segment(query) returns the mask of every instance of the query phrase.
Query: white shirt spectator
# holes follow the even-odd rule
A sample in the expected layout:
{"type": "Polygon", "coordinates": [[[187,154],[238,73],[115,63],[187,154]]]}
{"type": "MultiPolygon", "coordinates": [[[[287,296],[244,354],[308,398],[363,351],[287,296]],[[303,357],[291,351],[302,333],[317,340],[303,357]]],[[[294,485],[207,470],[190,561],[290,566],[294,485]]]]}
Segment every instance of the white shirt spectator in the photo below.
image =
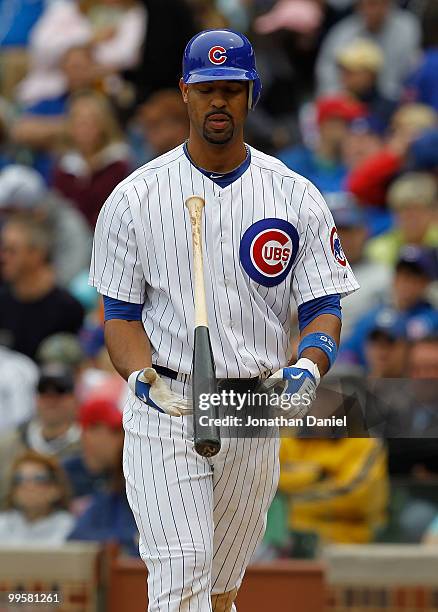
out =
{"type": "Polygon", "coordinates": [[[72,530],[75,522],[73,515],[65,511],[56,511],[45,517],[31,522],[27,521],[24,515],[20,512],[16,510],[11,510],[6,512],[0,513],[0,542],[2,546],[13,545],[25,545],[27,548],[33,544],[49,546],[57,546],[65,541],[72,530]]]}
{"type": "Polygon", "coordinates": [[[95,58],[100,65],[111,68],[117,71],[135,68],[139,61],[140,57],[140,53],[145,37],[147,17],[145,9],[140,5],[135,5],[120,14],[114,34],[111,38],[96,45],[95,52],[95,58]]]}
{"type": "Polygon", "coordinates": [[[33,415],[35,406],[35,391],[38,378],[38,369],[32,360],[26,356],[19,353],[0,346],[0,432],[4,433],[16,427],[27,420],[33,415]]]}

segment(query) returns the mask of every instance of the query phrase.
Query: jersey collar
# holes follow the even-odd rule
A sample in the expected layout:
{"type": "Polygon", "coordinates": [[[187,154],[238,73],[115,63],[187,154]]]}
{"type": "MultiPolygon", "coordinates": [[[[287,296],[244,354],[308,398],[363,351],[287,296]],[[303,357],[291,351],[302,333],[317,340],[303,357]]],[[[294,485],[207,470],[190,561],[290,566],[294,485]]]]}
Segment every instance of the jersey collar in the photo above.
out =
{"type": "Polygon", "coordinates": [[[227,187],[242,176],[248,168],[251,162],[251,153],[249,147],[245,145],[247,153],[245,160],[236,168],[230,172],[222,174],[208,171],[196,165],[190,157],[187,146],[187,142],[185,142],[183,146],[185,155],[191,164],[200,172],[220,187],[223,188],[227,187]]]}

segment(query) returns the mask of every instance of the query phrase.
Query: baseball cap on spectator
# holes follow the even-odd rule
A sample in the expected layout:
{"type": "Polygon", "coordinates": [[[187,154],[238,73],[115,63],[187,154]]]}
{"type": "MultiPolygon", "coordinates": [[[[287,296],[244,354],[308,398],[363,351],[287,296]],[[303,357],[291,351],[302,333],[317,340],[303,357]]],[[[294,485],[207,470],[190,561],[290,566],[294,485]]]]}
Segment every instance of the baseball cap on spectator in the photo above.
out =
{"type": "Polygon", "coordinates": [[[75,335],[67,333],[58,333],[48,337],[42,341],[38,349],[36,357],[37,361],[42,364],[59,363],[71,368],[76,368],[80,365],[84,358],[84,353],[80,344],[79,340],[75,335]]]}
{"type": "Polygon", "coordinates": [[[105,425],[112,429],[122,429],[122,413],[115,402],[107,398],[94,397],[86,401],[79,409],[79,422],[84,429],[91,426],[98,425],[105,425]]]}
{"type": "Polygon", "coordinates": [[[428,278],[432,280],[437,278],[437,261],[433,249],[413,245],[409,245],[402,248],[400,251],[398,260],[396,264],[396,271],[403,269],[415,274],[428,278]]]}
{"type": "Polygon", "coordinates": [[[434,170],[438,168],[438,129],[434,129],[426,132],[423,134],[411,144],[409,151],[410,167],[416,170],[434,170]]]}
{"type": "Polygon", "coordinates": [[[31,168],[17,164],[6,166],[0,173],[0,209],[11,209],[24,211],[33,209],[41,204],[47,195],[47,188],[40,174],[31,168]]]}
{"type": "Polygon", "coordinates": [[[436,179],[430,174],[422,172],[408,172],[403,175],[394,181],[389,189],[387,196],[387,201],[391,209],[398,210],[408,207],[432,208],[438,206],[438,188],[436,179]]]}
{"type": "Polygon", "coordinates": [[[342,48],[337,55],[337,61],[340,66],[348,70],[368,70],[377,73],[381,70],[384,60],[383,54],[379,46],[370,40],[362,39],[356,39],[350,44],[342,48]]]}
{"type": "Polygon", "coordinates": [[[395,310],[388,308],[379,312],[373,325],[368,334],[368,340],[374,341],[372,340],[384,339],[394,341],[407,338],[407,331],[404,318],[395,310]]]}
{"type": "Polygon", "coordinates": [[[71,369],[64,365],[59,363],[52,363],[41,367],[37,389],[38,393],[45,393],[49,392],[62,393],[72,393],[74,390],[74,378],[71,369]]]}
{"type": "Polygon", "coordinates": [[[366,107],[361,103],[354,100],[347,96],[339,95],[332,96],[327,96],[317,99],[316,104],[316,112],[318,126],[326,120],[335,119],[339,119],[344,120],[349,123],[358,118],[366,115],[366,107]]]}

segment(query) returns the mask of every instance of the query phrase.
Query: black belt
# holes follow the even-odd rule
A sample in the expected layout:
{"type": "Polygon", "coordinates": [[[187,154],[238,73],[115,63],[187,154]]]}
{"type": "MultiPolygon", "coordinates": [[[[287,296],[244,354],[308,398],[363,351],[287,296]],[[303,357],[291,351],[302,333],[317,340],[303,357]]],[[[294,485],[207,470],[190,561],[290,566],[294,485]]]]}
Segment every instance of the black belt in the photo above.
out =
{"type": "MultiPolygon", "coordinates": [[[[218,379],[217,382],[219,390],[225,390],[232,389],[236,391],[240,390],[242,391],[253,391],[262,380],[259,376],[252,378],[234,378],[218,379]]],[[[158,374],[174,380],[178,379],[178,372],[172,370],[163,366],[153,364],[152,366],[158,374]]],[[[187,378],[191,377],[187,374],[187,378]]]]}

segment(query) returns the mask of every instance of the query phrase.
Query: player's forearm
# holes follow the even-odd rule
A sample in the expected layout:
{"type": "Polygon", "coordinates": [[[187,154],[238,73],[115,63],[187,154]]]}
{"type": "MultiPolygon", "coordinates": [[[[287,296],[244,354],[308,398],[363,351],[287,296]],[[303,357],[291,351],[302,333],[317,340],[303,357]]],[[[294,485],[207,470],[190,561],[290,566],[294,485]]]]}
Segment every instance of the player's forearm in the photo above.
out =
{"type": "Polygon", "coordinates": [[[132,372],[151,366],[151,350],[149,340],[140,321],[128,321],[117,319],[112,319],[105,322],[105,342],[111,360],[118,373],[126,380],[132,372]]]}
{"type": "MultiPolygon", "coordinates": [[[[302,331],[300,337],[302,341],[304,337],[312,333],[321,333],[332,337],[339,347],[341,328],[341,321],[337,316],[329,314],[323,314],[312,320],[302,331]]],[[[307,358],[314,362],[318,367],[320,374],[323,375],[329,370],[329,361],[325,351],[315,347],[310,347],[305,349],[300,356],[307,358]]]]}

